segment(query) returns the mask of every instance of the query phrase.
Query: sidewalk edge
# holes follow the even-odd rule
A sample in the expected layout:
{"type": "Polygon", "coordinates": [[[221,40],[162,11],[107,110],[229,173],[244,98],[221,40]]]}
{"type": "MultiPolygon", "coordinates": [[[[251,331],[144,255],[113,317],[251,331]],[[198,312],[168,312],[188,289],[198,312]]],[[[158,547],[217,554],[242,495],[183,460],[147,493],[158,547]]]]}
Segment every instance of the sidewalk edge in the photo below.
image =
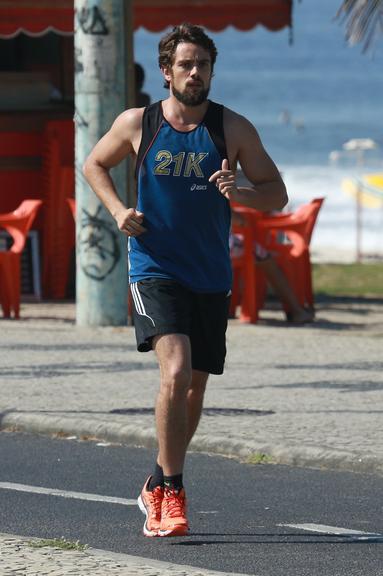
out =
{"type": "MultiPolygon", "coordinates": [[[[90,547],[80,552],[76,551],[76,557],[80,554],[85,557],[89,556],[95,559],[105,559],[126,565],[135,568],[157,570],[164,576],[174,574],[178,571],[191,576],[202,576],[202,574],[209,576],[249,576],[243,573],[236,573],[224,571],[219,571],[207,568],[180,564],[162,561],[150,558],[115,552],[107,550],[90,547]]],[[[13,539],[22,545],[27,545],[31,542],[38,542],[43,538],[16,535],[0,532],[0,539],[13,540],[13,539]]],[[[70,551],[61,550],[61,554],[70,556],[70,551]]],[[[52,547],[51,550],[57,550],[52,547]]]]}
{"type": "MultiPolygon", "coordinates": [[[[210,453],[230,457],[236,457],[247,462],[251,456],[264,454],[271,463],[288,465],[366,473],[372,473],[383,475],[383,463],[376,458],[352,452],[332,450],[327,447],[312,446],[308,444],[299,446],[278,444],[273,444],[261,439],[247,439],[242,441],[232,440],[226,437],[208,437],[197,433],[190,446],[191,451],[210,453]]],[[[68,436],[73,435],[90,440],[100,440],[153,449],[157,446],[154,427],[145,429],[135,427],[131,425],[102,421],[95,421],[89,418],[69,416],[59,416],[35,413],[26,413],[14,411],[6,411],[0,418],[0,430],[13,430],[23,432],[68,436]]]]}

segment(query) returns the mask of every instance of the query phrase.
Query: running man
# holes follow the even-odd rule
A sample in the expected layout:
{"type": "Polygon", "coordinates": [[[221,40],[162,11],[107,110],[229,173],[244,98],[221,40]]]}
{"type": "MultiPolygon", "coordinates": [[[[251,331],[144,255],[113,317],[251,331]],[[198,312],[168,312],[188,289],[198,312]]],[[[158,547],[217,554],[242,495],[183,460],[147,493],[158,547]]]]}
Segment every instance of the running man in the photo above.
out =
{"type": "Polygon", "coordinates": [[[134,320],[138,351],[154,350],[159,363],[160,383],[155,412],[159,452],[153,472],[146,481],[137,502],[146,516],[143,532],[147,536],[181,536],[188,533],[183,472],[186,450],[197,428],[201,414],[205,389],[209,374],[222,374],[226,351],[225,340],[231,284],[231,267],[229,250],[230,200],[261,210],[281,209],[287,202],[286,190],[276,166],[267,154],[253,125],[242,116],[207,99],[218,50],[201,27],[183,23],[163,37],[159,44],[159,65],[169,92],[168,98],[145,108],[129,109],[118,116],[108,133],[97,144],[84,164],[84,173],[91,187],[113,216],[120,231],[129,237],[129,281],[134,303],[134,320]],[[130,155],[135,158],[138,198],[136,207],[126,207],[119,197],[108,171],[130,155]],[[237,187],[235,175],[238,161],[252,187],[237,187]]]}

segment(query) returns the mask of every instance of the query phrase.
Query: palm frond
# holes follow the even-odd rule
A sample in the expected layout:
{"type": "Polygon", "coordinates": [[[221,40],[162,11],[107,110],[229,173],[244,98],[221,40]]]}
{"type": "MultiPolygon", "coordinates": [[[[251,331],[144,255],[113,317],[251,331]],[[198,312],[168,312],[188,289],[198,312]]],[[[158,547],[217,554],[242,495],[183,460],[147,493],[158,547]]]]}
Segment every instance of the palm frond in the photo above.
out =
{"type": "Polygon", "coordinates": [[[367,51],[379,34],[383,34],[383,0],[344,0],[338,11],[336,17],[341,19],[345,22],[346,28],[346,38],[349,43],[353,45],[362,42],[364,43],[363,52],[367,51]]]}

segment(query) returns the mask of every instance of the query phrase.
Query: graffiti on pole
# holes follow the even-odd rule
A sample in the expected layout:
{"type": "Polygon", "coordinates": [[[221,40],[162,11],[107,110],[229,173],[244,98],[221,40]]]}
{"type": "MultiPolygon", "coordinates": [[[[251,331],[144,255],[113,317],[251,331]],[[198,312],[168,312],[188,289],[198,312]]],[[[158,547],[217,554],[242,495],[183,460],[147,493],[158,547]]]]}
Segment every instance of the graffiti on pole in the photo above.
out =
{"type": "Polygon", "coordinates": [[[92,93],[103,91],[114,90],[116,83],[117,58],[116,37],[115,32],[116,22],[113,16],[113,11],[103,10],[95,6],[91,8],[80,7],[76,11],[76,34],[74,56],[76,91],[92,93]]]}
{"type": "Polygon", "coordinates": [[[98,206],[96,213],[93,215],[84,208],[82,210],[81,227],[78,244],[79,250],[81,268],[86,275],[91,278],[98,281],[102,281],[113,271],[121,256],[118,235],[110,223],[101,218],[100,213],[102,207],[98,206]]]}
{"type": "Polygon", "coordinates": [[[87,128],[89,127],[89,123],[81,113],[76,105],[74,116],[74,120],[76,124],[77,127],[82,128],[87,128]]]}
{"type": "Polygon", "coordinates": [[[97,36],[105,36],[109,35],[109,30],[104,16],[101,10],[97,6],[90,9],[88,8],[83,8],[79,10],[77,14],[80,27],[84,34],[87,34],[97,36]]]}
{"type": "Polygon", "coordinates": [[[82,60],[82,52],[80,48],[79,47],[75,47],[74,54],[74,66],[75,74],[83,73],[84,69],[84,68],[82,60]]]}

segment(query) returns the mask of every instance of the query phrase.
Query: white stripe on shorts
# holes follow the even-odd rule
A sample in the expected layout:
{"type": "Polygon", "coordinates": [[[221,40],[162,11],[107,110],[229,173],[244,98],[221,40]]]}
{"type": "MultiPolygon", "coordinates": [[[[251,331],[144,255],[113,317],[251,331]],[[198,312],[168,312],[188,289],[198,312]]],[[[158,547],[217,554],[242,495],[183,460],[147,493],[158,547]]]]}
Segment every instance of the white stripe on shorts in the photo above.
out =
{"type": "Polygon", "coordinates": [[[136,292],[137,288],[136,283],[131,283],[130,286],[133,299],[137,312],[142,315],[144,313],[141,307],[140,306],[140,302],[137,298],[136,292]]]}
{"type": "Polygon", "coordinates": [[[132,295],[136,310],[139,315],[144,316],[150,319],[153,325],[154,326],[155,326],[155,322],[154,321],[146,312],[142,299],[141,295],[140,295],[137,283],[131,283],[130,286],[132,295]]]}

